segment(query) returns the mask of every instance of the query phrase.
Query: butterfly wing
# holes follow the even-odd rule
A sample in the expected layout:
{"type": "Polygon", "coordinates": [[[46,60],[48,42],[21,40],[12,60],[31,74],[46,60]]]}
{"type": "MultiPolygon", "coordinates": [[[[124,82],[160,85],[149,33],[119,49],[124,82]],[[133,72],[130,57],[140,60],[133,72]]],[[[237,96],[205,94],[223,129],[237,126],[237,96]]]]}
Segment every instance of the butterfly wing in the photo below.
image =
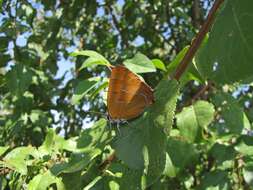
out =
{"type": "Polygon", "coordinates": [[[140,115],[146,107],[154,102],[153,91],[150,87],[135,74],[123,66],[117,66],[112,69],[109,85],[107,100],[108,111],[111,118],[114,119],[131,119],[136,117],[140,115]]]}

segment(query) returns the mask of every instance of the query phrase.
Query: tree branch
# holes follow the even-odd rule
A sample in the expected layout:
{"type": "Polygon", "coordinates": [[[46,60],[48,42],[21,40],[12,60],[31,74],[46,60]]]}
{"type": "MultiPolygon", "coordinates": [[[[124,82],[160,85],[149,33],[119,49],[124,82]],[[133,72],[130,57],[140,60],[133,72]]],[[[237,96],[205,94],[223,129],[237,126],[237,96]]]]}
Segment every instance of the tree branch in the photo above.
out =
{"type": "Polygon", "coordinates": [[[127,48],[129,47],[129,43],[128,42],[126,38],[125,40],[123,28],[121,28],[120,23],[119,23],[117,18],[115,14],[114,15],[113,7],[112,9],[111,5],[108,4],[107,6],[109,13],[112,17],[112,21],[115,27],[118,31],[120,36],[121,36],[121,40],[122,40],[121,46],[125,45],[126,49],[127,48]]]}
{"type": "Polygon", "coordinates": [[[195,39],[193,41],[189,49],[185,55],[183,59],[177,68],[175,73],[173,77],[174,79],[179,80],[181,76],[185,71],[190,63],[196,52],[200,46],[206,34],[210,29],[214,20],[215,16],[216,13],[218,9],[223,2],[225,0],[215,0],[214,4],[209,13],[205,22],[201,28],[195,39]]]}

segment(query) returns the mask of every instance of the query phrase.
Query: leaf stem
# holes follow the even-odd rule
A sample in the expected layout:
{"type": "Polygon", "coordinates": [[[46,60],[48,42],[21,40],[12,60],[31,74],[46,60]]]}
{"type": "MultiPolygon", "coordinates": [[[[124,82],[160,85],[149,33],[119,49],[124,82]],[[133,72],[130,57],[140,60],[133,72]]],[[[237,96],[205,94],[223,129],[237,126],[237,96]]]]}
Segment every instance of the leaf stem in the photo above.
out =
{"type": "Polygon", "coordinates": [[[179,80],[180,78],[187,68],[187,67],[190,63],[196,52],[200,46],[206,34],[210,29],[214,20],[215,16],[216,13],[218,9],[223,2],[225,0],[215,0],[215,1],[208,15],[206,20],[200,30],[196,37],[193,41],[191,45],[181,62],[177,68],[173,77],[174,79],[179,80]]]}

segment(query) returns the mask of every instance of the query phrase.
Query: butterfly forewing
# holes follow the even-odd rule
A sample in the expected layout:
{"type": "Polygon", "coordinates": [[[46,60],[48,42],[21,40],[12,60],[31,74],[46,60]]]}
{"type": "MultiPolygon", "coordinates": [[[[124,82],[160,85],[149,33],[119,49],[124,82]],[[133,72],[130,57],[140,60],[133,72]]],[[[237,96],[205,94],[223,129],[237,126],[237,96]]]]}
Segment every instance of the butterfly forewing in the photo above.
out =
{"type": "Polygon", "coordinates": [[[112,70],[111,77],[110,77],[108,93],[107,98],[107,102],[108,110],[109,114],[112,119],[131,119],[136,117],[140,115],[143,111],[145,107],[153,103],[154,99],[153,94],[153,90],[143,81],[135,74],[123,66],[115,66],[112,70]]]}

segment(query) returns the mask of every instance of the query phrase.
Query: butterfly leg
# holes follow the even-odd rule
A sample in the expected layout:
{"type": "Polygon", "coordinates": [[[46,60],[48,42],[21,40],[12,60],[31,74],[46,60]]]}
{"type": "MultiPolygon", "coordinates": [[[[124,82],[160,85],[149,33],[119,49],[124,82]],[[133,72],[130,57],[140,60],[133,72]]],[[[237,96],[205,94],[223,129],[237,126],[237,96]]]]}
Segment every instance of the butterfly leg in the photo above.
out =
{"type": "Polygon", "coordinates": [[[112,128],[112,124],[110,120],[109,121],[109,130],[111,134],[112,128]]]}
{"type": "Polygon", "coordinates": [[[120,127],[119,129],[120,121],[117,121],[116,127],[118,132],[119,136],[121,136],[120,127]]]}

